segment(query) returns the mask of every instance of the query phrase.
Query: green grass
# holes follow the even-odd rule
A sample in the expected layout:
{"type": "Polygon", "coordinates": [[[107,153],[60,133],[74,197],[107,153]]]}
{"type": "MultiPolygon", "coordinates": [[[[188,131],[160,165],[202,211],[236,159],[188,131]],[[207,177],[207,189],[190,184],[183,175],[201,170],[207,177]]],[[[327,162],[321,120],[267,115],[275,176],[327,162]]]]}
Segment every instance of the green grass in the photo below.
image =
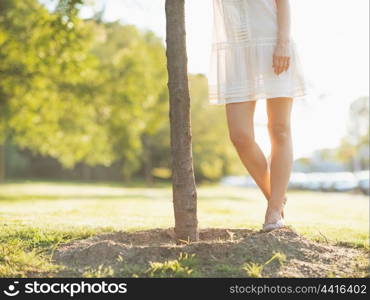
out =
{"type": "Polygon", "coordinates": [[[83,277],[90,278],[104,278],[113,277],[114,275],[114,270],[109,266],[106,267],[102,265],[100,265],[96,268],[90,268],[83,273],[83,277]]]}
{"type": "Polygon", "coordinates": [[[277,261],[281,267],[281,265],[283,265],[286,260],[286,256],[282,253],[278,252],[276,252],[270,259],[265,262],[261,264],[260,264],[253,262],[248,262],[244,264],[243,269],[247,274],[250,277],[255,278],[259,278],[263,276],[263,274],[262,273],[265,267],[275,261],[277,261]]]}
{"type": "MultiPolygon", "coordinates": [[[[0,185],[0,277],[54,276],[61,267],[51,264],[51,256],[57,245],[76,239],[82,239],[99,233],[117,230],[132,231],[141,229],[174,227],[171,185],[162,183],[148,189],[142,185],[123,187],[117,184],[100,183],[31,182],[11,182],[0,185]]],[[[296,231],[313,240],[369,250],[369,199],[365,195],[345,193],[317,193],[306,191],[289,191],[286,212],[287,223],[293,227],[296,231]]],[[[198,186],[198,211],[199,227],[240,228],[260,229],[263,220],[266,203],[261,192],[255,189],[215,186],[198,186]]],[[[191,271],[191,266],[183,267],[184,262],[178,260],[153,266],[152,275],[161,276],[173,272],[186,272],[188,267],[191,271]]],[[[94,270],[87,270],[83,276],[89,277],[109,276],[110,270],[103,267],[94,270]]],[[[133,266],[122,269],[122,275],[146,272],[138,267],[133,266]]],[[[232,267],[219,264],[214,266],[224,274],[233,273],[232,267]]]]}
{"type": "Polygon", "coordinates": [[[167,260],[164,262],[149,262],[149,267],[146,271],[149,277],[162,277],[166,278],[173,277],[190,277],[195,274],[192,268],[196,263],[195,254],[190,255],[187,253],[180,253],[179,258],[172,260],[167,260]]]}

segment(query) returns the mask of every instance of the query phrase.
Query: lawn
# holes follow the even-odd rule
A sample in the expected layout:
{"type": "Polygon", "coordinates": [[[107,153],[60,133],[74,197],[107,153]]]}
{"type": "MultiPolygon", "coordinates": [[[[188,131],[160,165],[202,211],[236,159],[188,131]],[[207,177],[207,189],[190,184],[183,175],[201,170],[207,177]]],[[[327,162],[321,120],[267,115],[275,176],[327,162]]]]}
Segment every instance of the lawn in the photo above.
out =
{"type": "MultiPolygon", "coordinates": [[[[142,186],[122,186],[117,184],[97,183],[91,184],[77,183],[33,182],[11,182],[0,185],[0,277],[58,276],[61,268],[52,258],[54,253],[60,246],[78,239],[84,239],[104,233],[115,232],[135,232],[154,228],[165,229],[174,226],[171,186],[163,184],[149,188],[142,186]]],[[[287,206],[285,210],[287,224],[304,238],[327,245],[346,247],[350,249],[357,249],[365,253],[369,250],[369,200],[367,196],[354,193],[326,193],[303,191],[289,191],[287,206]]],[[[198,215],[200,229],[211,228],[250,229],[256,231],[260,229],[266,204],[261,192],[252,188],[225,187],[224,186],[198,186],[198,215]]],[[[84,270],[83,276],[99,276],[118,275],[108,268],[100,268],[89,271],[84,270]]],[[[222,274],[236,276],[241,273],[232,271],[235,266],[221,263],[216,266],[222,274]]],[[[184,261],[186,266],[192,259],[179,253],[178,260],[162,262],[161,267],[167,267],[175,262],[184,261]]],[[[154,266],[147,262],[149,270],[146,274],[158,274],[154,266]]],[[[140,274],[140,270],[119,273],[126,276],[140,274]]],[[[258,267],[248,264],[242,268],[248,270],[249,274],[258,267]]],[[[186,274],[187,269],[179,265],[180,274],[186,274]]],[[[206,268],[202,268],[203,276],[207,275],[206,268]]],[[[268,262],[268,255],[262,259],[268,262]]]]}

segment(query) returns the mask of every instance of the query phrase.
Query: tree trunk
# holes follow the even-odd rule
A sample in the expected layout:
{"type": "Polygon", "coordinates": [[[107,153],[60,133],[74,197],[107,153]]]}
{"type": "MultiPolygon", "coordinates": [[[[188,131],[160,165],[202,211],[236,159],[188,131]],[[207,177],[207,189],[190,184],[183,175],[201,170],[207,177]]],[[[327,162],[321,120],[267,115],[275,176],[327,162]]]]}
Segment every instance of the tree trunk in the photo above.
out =
{"type": "Polygon", "coordinates": [[[173,198],[175,221],[175,232],[177,241],[183,240],[190,241],[194,241],[198,240],[197,201],[197,194],[193,169],[191,123],[190,106],[190,100],[188,84],[186,44],[185,19],[185,4],[184,0],[166,0],[165,8],[166,10],[166,40],[167,46],[166,53],[167,57],[168,81],[168,85],[170,100],[170,109],[169,113],[171,132],[172,175],[173,198]]]}

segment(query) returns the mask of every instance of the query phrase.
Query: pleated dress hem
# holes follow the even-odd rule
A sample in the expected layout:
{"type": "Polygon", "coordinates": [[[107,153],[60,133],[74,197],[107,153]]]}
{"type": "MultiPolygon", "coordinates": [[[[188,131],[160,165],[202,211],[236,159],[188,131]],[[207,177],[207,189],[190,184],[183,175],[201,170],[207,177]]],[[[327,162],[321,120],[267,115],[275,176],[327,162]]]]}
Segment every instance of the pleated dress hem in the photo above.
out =
{"type": "Polygon", "coordinates": [[[209,105],[223,105],[233,103],[237,103],[254,101],[263,100],[272,100],[278,98],[284,97],[296,99],[305,99],[308,94],[305,90],[299,90],[293,93],[270,93],[272,94],[266,93],[257,94],[254,96],[248,96],[239,98],[229,99],[230,98],[225,99],[221,99],[217,100],[213,99],[209,99],[208,104],[209,105]]]}

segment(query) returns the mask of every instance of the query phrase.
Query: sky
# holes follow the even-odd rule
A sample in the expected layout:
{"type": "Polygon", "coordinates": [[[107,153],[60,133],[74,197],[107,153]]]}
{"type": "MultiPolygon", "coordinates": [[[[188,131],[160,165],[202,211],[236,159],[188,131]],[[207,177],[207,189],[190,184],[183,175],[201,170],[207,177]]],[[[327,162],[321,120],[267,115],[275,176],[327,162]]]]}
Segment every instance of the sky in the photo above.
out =
{"type": "MultiPolygon", "coordinates": [[[[346,131],[349,104],[358,97],[369,95],[369,0],[363,0],[312,0],[308,1],[296,0],[291,2],[292,18],[292,34],[297,44],[305,75],[311,90],[306,103],[301,103],[299,99],[294,102],[292,116],[292,124],[295,158],[308,156],[315,150],[322,148],[334,148],[338,146],[346,131]]],[[[186,0],[186,21],[187,33],[188,69],[190,73],[202,73],[207,75],[209,66],[209,58],[212,40],[212,0],[186,0]]],[[[95,8],[100,8],[105,5],[104,19],[108,21],[120,20],[124,24],[136,24],[139,28],[152,30],[165,41],[165,21],[164,0],[95,0],[95,8]]],[[[265,154],[269,153],[270,147],[266,126],[267,120],[265,100],[259,100],[255,111],[256,138],[265,154]]],[[[83,9],[81,17],[90,17],[93,11],[92,7],[83,9]]],[[[223,105],[218,108],[223,110],[223,105]]]]}

